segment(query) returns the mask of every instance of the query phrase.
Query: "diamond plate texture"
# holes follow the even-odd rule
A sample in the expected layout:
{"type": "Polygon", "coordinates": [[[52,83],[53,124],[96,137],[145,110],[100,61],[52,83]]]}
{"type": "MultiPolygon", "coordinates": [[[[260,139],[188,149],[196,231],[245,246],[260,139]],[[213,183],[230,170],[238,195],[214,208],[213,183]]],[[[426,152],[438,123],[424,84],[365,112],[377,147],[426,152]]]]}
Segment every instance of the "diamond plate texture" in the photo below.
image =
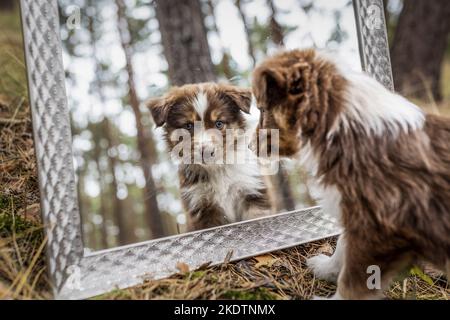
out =
{"type": "MultiPolygon", "coordinates": [[[[325,215],[316,207],[245,222],[145,242],[83,255],[78,204],[73,166],[71,132],[65,85],[65,76],[62,59],[57,0],[21,0],[21,8],[30,101],[32,111],[34,138],[41,194],[41,212],[48,240],[47,251],[49,274],[53,284],[55,297],[62,299],[81,299],[102,293],[115,288],[123,288],[141,283],[145,279],[158,279],[177,272],[176,263],[183,262],[194,268],[206,262],[221,263],[232,250],[232,260],[239,259],[308,242],[338,234],[340,231],[334,218],[325,215]]],[[[392,88],[392,78],[383,16],[382,28],[373,28],[373,23],[365,21],[373,18],[373,5],[381,7],[381,0],[355,0],[354,4],[362,56],[363,68],[387,86],[392,88]]]]}
{"type": "Polygon", "coordinates": [[[358,0],[353,1],[357,28],[362,69],[371,75],[390,90],[394,90],[393,78],[392,73],[389,51],[383,4],[382,0],[358,0]]]}
{"type": "Polygon", "coordinates": [[[115,287],[123,288],[142,283],[146,279],[155,279],[165,277],[177,272],[176,263],[183,262],[190,266],[191,270],[207,262],[214,264],[222,263],[230,252],[232,260],[236,260],[279,249],[339,234],[340,231],[334,218],[324,215],[320,208],[316,207],[264,218],[220,227],[142,243],[136,245],[97,252],[82,259],[80,267],[80,286],[75,290],[67,290],[60,295],[61,298],[84,298],[102,293],[115,287]]]}
{"type": "Polygon", "coordinates": [[[30,103],[32,108],[32,115],[35,150],[37,160],[40,189],[41,207],[43,222],[46,228],[48,268],[56,292],[60,290],[68,276],[67,271],[67,266],[79,264],[83,250],[81,238],[80,220],[77,204],[77,197],[72,159],[70,122],[66,96],[65,81],[59,33],[59,21],[56,1],[50,0],[21,0],[22,21],[28,78],[30,103]]]}

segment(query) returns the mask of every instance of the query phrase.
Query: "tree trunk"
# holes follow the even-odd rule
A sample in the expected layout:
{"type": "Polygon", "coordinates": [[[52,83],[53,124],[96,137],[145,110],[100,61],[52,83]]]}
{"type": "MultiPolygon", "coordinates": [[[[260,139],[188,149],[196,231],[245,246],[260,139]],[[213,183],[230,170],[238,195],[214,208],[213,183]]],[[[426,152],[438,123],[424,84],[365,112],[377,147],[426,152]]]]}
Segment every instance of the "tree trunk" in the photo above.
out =
{"type": "MultiPolygon", "coordinates": [[[[102,233],[106,235],[102,239],[104,249],[109,247],[107,232],[107,220],[110,215],[109,212],[112,212],[113,220],[118,229],[117,241],[117,245],[123,245],[135,242],[134,231],[134,227],[129,228],[124,217],[125,213],[123,200],[117,198],[118,188],[118,184],[115,171],[118,165],[116,156],[108,156],[108,164],[110,172],[112,176],[112,181],[108,188],[103,178],[104,172],[100,173],[100,180],[102,186],[101,191],[101,202],[103,223],[102,226],[102,233]],[[112,198],[112,205],[107,207],[104,193],[109,189],[107,194],[112,198]]],[[[89,17],[89,21],[88,28],[91,35],[92,55],[96,68],[95,75],[96,77],[95,81],[96,89],[101,105],[104,105],[106,100],[103,89],[103,84],[100,76],[102,71],[101,63],[98,59],[97,54],[97,46],[94,22],[94,18],[97,11],[95,9],[95,13],[89,17]]],[[[115,149],[119,144],[118,140],[111,127],[110,121],[106,116],[100,128],[108,143],[108,150],[115,149]]],[[[90,7],[94,7],[94,1],[92,0],[88,3],[90,7]]],[[[97,158],[100,158],[100,150],[98,150],[97,158]]],[[[97,167],[100,172],[100,168],[97,161],[97,167]]],[[[96,141],[96,149],[99,142],[100,141],[96,141]]]]}
{"type": "Polygon", "coordinates": [[[255,66],[256,62],[255,50],[254,49],[253,43],[251,38],[251,34],[248,21],[242,8],[241,0],[235,0],[235,5],[238,10],[240,16],[243,23],[246,36],[248,44],[248,53],[250,56],[252,60],[253,66],[255,66]]]}
{"type": "Polygon", "coordinates": [[[276,19],[276,15],[277,13],[276,8],[272,0],[267,0],[267,3],[269,7],[271,12],[270,21],[270,31],[271,37],[274,43],[278,46],[284,46],[284,40],[283,29],[276,19]]]}
{"type": "Polygon", "coordinates": [[[89,248],[93,250],[97,249],[96,231],[96,227],[89,215],[90,205],[86,199],[84,192],[85,185],[84,182],[84,176],[85,172],[82,170],[78,170],[78,181],[77,185],[78,199],[81,221],[81,225],[83,229],[83,234],[82,238],[84,247],[89,248]]]}
{"type": "Polygon", "coordinates": [[[104,173],[100,165],[100,158],[101,150],[99,144],[100,139],[96,139],[95,143],[94,152],[94,159],[99,176],[100,190],[100,195],[99,193],[100,201],[100,214],[102,218],[102,221],[100,229],[100,244],[103,249],[108,248],[108,242],[107,227],[106,222],[108,214],[107,213],[107,204],[105,192],[106,192],[106,185],[104,181],[104,173]]]}
{"type": "Polygon", "coordinates": [[[164,54],[167,60],[169,68],[169,77],[173,85],[182,85],[188,83],[195,83],[216,80],[215,70],[211,58],[206,29],[204,25],[204,18],[199,0],[156,0],[155,3],[156,16],[159,24],[164,50],[164,54]]]}
{"type": "MultiPolygon", "coordinates": [[[[152,238],[158,238],[165,235],[163,226],[161,220],[160,212],[157,201],[157,192],[155,183],[152,174],[151,169],[154,162],[155,154],[155,150],[152,137],[150,135],[149,131],[144,128],[142,121],[142,115],[140,109],[140,102],[137,95],[134,79],[134,72],[132,64],[132,49],[128,22],[126,16],[126,8],[124,0],[116,0],[117,7],[118,29],[120,35],[121,43],[125,55],[126,63],[126,69],[128,76],[129,98],[129,102],[133,110],[135,116],[137,131],[137,139],[138,147],[141,156],[140,160],[146,182],[144,198],[146,212],[145,213],[146,220],[152,234],[152,238]]],[[[178,2],[171,6],[177,8],[182,7],[178,2]]],[[[182,60],[177,62],[183,64],[184,61],[182,60]]],[[[165,3],[170,1],[162,1],[165,3]]]]}
{"type": "MultiPolygon", "coordinates": [[[[125,220],[125,208],[124,201],[117,197],[118,187],[117,177],[116,176],[117,160],[116,156],[109,155],[108,158],[109,170],[111,171],[112,179],[110,193],[114,200],[113,210],[114,222],[119,230],[118,236],[118,244],[123,245],[135,242],[132,237],[134,234],[134,227],[132,233],[128,230],[126,221],[125,220]]],[[[115,135],[111,127],[111,124],[108,118],[103,119],[103,130],[108,141],[108,150],[116,149],[119,144],[115,135]]]]}
{"type": "MultiPolygon", "coordinates": [[[[108,214],[107,202],[105,198],[105,193],[107,189],[106,185],[104,181],[104,173],[101,168],[100,163],[101,150],[100,143],[100,136],[94,134],[94,140],[95,145],[94,150],[94,160],[96,164],[97,170],[99,174],[100,192],[100,213],[102,217],[102,223],[100,231],[101,233],[101,246],[103,249],[109,247],[108,244],[107,220],[108,214]]],[[[97,84],[101,102],[104,103],[104,98],[102,94],[101,82],[99,78],[99,63],[97,59],[96,41],[94,23],[93,17],[89,17],[89,23],[88,27],[91,37],[92,55],[95,62],[96,68],[96,84],[97,84]]],[[[89,6],[92,6],[92,0],[89,2],[89,6]]]]}
{"type": "Polygon", "coordinates": [[[394,78],[396,89],[406,95],[413,95],[420,98],[426,98],[431,93],[438,102],[442,99],[441,87],[440,87],[442,64],[447,46],[448,37],[450,30],[450,1],[446,0],[405,0],[403,9],[400,15],[394,38],[391,55],[394,78]]]}
{"type": "Polygon", "coordinates": [[[1,0],[0,3],[0,11],[11,11],[13,10],[15,6],[15,1],[17,0],[1,0]]]}
{"type": "MultiPolygon", "coordinates": [[[[112,181],[110,187],[110,194],[112,195],[114,204],[112,209],[115,223],[119,230],[118,235],[118,245],[123,245],[135,242],[134,231],[134,227],[132,227],[130,231],[126,222],[125,215],[129,216],[125,211],[126,206],[124,205],[124,201],[118,198],[117,194],[118,192],[118,184],[115,171],[118,165],[116,156],[108,156],[109,168],[111,172],[112,177],[112,181]]],[[[108,150],[115,149],[119,144],[116,134],[112,130],[110,121],[107,117],[103,121],[103,130],[107,139],[108,143],[108,150]]]]}
{"type": "MultiPolygon", "coordinates": [[[[138,237],[137,237],[135,232],[136,228],[136,215],[134,214],[129,214],[131,215],[126,215],[126,219],[124,219],[124,224],[126,232],[125,233],[125,237],[126,241],[125,244],[130,244],[135,243],[138,241],[138,237]]],[[[130,210],[131,211],[135,211],[132,209],[134,204],[133,201],[132,197],[128,197],[123,200],[124,206],[126,208],[130,210]]]]}

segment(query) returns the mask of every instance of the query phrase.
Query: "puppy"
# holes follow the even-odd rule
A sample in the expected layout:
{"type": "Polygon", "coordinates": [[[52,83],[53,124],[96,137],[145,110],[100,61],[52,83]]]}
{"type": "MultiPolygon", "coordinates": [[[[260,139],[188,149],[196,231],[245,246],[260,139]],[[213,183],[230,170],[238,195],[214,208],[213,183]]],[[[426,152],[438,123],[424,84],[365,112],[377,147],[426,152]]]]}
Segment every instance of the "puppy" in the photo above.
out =
{"type": "Polygon", "coordinates": [[[243,113],[249,113],[252,95],[251,90],[223,84],[205,83],[201,84],[192,84],[173,88],[164,96],[147,102],[156,126],[164,126],[166,141],[170,152],[182,155],[183,160],[179,167],[179,175],[182,201],[187,217],[187,230],[192,231],[268,215],[271,211],[271,206],[268,200],[266,187],[256,161],[228,161],[227,155],[232,151],[239,156],[246,152],[248,144],[237,140],[243,136],[247,125],[243,113]],[[187,135],[189,146],[180,151],[180,133],[187,135]],[[231,142],[232,148],[225,148],[231,142]]]}
{"type": "Polygon", "coordinates": [[[427,261],[450,274],[450,120],[439,116],[425,114],[419,108],[402,97],[386,89],[379,83],[364,73],[343,71],[337,63],[313,50],[296,50],[278,54],[266,60],[255,69],[253,75],[253,89],[261,115],[259,128],[279,128],[279,152],[281,156],[293,158],[298,157],[314,178],[323,195],[320,200],[323,210],[338,215],[344,229],[333,257],[321,255],[309,259],[308,263],[318,278],[338,281],[335,299],[371,299],[383,297],[382,290],[398,272],[414,263],[418,259],[427,261]],[[382,289],[372,289],[373,285],[368,285],[368,279],[377,268],[381,271],[380,284],[382,289]]]}

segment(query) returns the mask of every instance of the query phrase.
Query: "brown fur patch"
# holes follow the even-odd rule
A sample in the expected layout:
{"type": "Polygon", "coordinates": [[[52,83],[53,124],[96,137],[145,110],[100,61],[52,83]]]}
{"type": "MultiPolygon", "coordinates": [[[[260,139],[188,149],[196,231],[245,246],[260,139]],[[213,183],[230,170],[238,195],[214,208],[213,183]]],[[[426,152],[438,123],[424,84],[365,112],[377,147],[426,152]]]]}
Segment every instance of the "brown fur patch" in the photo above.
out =
{"type": "Polygon", "coordinates": [[[273,128],[279,129],[280,146],[279,150],[281,156],[294,156],[300,149],[304,139],[313,139],[317,142],[324,140],[328,131],[342,108],[340,93],[344,90],[346,83],[345,79],[338,74],[334,65],[317,57],[314,50],[306,51],[294,51],[280,54],[266,60],[256,68],[253,74],[253,91],[257,100],[258,106],[261,110],[261,116],[258,128],[268,129],[273,128]],[[304,138],[299,140],[299,135],[304,138]]]}
{"type": "Polygon", "coordinates": [[[398,271],[418,259],[424,259],[445,270],[450,254],[450,120],[428,114],[423,129],[409,132],[401,131],[396,137],[388,132],[381,136],[369,135],[361,123],[351,123],[344,129],[342,122],[329,140],[326,136],[345,107],[344,93],[347,89],[348,83],[331,62],[327,62],[310,50],[303,51],[295,50],[269,58],[254,71],[253,89],[259,106],[264,111],[260,123],[260,128],[280,128],[280,155],[291,156],[297,154],[302,146],[309,144],[318,159],[318,169],[316,177],[320,177],[322,186],[335,186],[343,199],[340,204],[341,218],[348,244],[345,255],[345,262],[339,278],[338,291],[343,298],[368,298],[377,296],[377,292],[366,288],[367,275],[366,268],[371,265],[377,265],[381,268],[383,284],[387,284],[398,271]]]}

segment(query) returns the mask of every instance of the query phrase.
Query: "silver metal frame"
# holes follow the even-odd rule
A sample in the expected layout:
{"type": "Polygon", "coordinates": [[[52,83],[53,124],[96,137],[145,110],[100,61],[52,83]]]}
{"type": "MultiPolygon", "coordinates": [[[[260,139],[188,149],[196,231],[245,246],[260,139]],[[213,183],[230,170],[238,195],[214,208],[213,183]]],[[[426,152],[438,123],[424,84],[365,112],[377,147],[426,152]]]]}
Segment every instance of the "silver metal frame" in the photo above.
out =
{"type": "MultiPolygon", "coordinates": [[[[79,299],[97,295],[116,288],[123,288],[139,284],[144,280],[161,278],[177,272],[176,262],[184,262],[193,269],[207,262],[218,264],[231,254],[231,261],[289,247],[338,234],[340,231],[334,218],[326,216],[316,207],[179,235],[91,253],[84,255],[71,147],[72,141],[62,58],[57,0],[21,0],[21,9],[30,99],[41,196],[41,209],[47,237],[48,268],[56,299],[79,299]]],[[[363,69],[392,89],[393,85],[383,10],[382,0],[353,0],[363,69]]]]}

